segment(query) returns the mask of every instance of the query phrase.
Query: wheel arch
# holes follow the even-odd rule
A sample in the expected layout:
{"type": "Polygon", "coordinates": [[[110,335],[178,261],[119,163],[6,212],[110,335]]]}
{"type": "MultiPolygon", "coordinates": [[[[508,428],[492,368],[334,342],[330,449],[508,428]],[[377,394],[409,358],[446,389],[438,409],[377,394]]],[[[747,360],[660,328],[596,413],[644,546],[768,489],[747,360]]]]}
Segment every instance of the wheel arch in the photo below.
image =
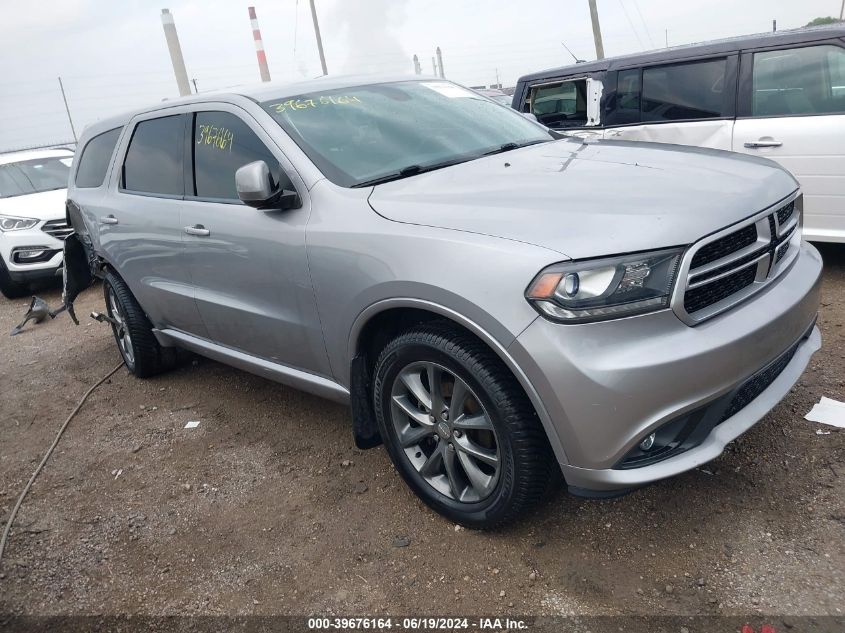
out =
{"type": "Polygon", "coordinates": [[[504,346],[488,331],[471,319],[452,309],[437,303],[417,298],[395,298],[377,302],[369,306],[357,316],[350,331],[348,354],[350,361],[350,390],[353,415],[353,429],[358,447],[365,448],[376,445],[381,441],[374,439],[378,433],[374,417],[371,396],[371,385],[372,371],[378,351],[397,333],[411,326],[431,320],[447,320],[476,337],[495,353],[516,379],[526,394],[540,420],[559,463],[566,464],[568,461],[556,430],[535,388],[526,374],[504,346]]]}

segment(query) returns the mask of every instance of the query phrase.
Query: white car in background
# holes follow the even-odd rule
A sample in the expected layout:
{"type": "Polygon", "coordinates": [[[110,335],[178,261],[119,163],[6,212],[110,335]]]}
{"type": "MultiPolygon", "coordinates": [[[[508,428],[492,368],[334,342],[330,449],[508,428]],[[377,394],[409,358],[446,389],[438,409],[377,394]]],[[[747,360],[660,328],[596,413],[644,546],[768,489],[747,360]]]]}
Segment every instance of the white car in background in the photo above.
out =
{"type": "Polygon", "coordinates": [[[48,149],[0,154],[0,292],[8,298],[20,297],[28,293],[31,282],[46,279],[59,279],[61,275],[63,252],[63,241],[73,230],[67,225],[65,208],[66,192],[69,170],[74,154],[70,149],[48,149]]]}

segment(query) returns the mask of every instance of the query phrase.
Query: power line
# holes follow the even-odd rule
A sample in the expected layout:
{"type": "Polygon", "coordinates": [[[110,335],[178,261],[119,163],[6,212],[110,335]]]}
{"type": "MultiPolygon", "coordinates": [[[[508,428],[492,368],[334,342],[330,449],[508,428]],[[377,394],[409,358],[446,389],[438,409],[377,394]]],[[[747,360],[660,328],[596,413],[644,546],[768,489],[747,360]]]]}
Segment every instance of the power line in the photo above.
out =
{"type": "Polygon", "coordinates": [[[651,47],[655,49],[655,45],[649,30],[647,22],[644,19],[639,7],[638,0],[633,0],[634,6],[641,21],[650,43],[651,47]]]}
{"type": "Polygon", "coordinates": [[[633,23],[624,4],[623,0],[619,0],[619,3],[630,26],[639,44],[641,49],[645,48],[636,29],[635,28],[633,23]]]}

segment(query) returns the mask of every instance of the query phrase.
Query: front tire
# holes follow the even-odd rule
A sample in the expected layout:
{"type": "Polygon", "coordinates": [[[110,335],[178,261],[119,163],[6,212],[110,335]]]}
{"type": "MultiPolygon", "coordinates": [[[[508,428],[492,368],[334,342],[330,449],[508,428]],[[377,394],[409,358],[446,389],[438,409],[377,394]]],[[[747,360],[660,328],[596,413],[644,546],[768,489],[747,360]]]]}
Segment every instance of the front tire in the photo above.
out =
{"type": "Polygon", "coordinates": [[[494,528],[512,521],[537,505],[554,478],[555,463],[543,428],[523,390],[502,361],[478,339],[446,322],[433,322],[397,336],[385,346],[375,366],[374,401],[379,428],[392,461],[404,480],[427,505],[455,522],[473,528],[494,528]]]}
{"type": "Polygon", "coordinates": [[[4,262],[0,257],[0,291],[7,299],[15,299],[23,297],[27,295],[29,291],[29,284],[17,282],[13,281],[4,262]]]}
{"type": "Polygon", "coordinates": [[[111,327],[119,350],[126,366],[132,374],[140,378],[150,377],[171,368],[175,360],[175,349],[161,347],[152,332],[152,325],[124,281],[110,270],[105,276],[103,286],[107,312],[113,321],[111,327]]]}

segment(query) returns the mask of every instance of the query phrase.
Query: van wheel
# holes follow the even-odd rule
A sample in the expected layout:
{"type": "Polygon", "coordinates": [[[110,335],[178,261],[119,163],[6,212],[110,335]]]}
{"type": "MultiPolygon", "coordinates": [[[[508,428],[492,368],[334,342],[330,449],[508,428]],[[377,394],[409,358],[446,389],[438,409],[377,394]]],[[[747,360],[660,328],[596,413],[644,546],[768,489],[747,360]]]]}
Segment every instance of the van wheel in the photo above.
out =
{"type": "Polygon", "coordinates": [[[29,284],[16,282],[12,280],[4,261],[0,257],[0,291],[7,299],[14,299],[23,297],[27,295],[29,291],[29,284]]]}
{"type": "Polygon", "coordinates": [[[549,488],[556,466],[543,428],[524,392],[508,369],[494,353],[475,337],[447,323],[434,322],[397,336],[381,352],[375,368],[374,401],[378,425],[391,459],[404,480],[425,503],[451,520],[471,528],[492,528],[508,523],[535,506],[549,488]]]}
{"type": "Polygon", "coordinates": [[[126,366],[134,375],[140,378],[150,377],[171,368],[175,363],[175,349],[161,347],[152,332],[152,325],[135,299],[125,282],[112,272],[106,272],[103,284],[107,313],[113,319],[112,330],[119,350],[126,366]]]}

